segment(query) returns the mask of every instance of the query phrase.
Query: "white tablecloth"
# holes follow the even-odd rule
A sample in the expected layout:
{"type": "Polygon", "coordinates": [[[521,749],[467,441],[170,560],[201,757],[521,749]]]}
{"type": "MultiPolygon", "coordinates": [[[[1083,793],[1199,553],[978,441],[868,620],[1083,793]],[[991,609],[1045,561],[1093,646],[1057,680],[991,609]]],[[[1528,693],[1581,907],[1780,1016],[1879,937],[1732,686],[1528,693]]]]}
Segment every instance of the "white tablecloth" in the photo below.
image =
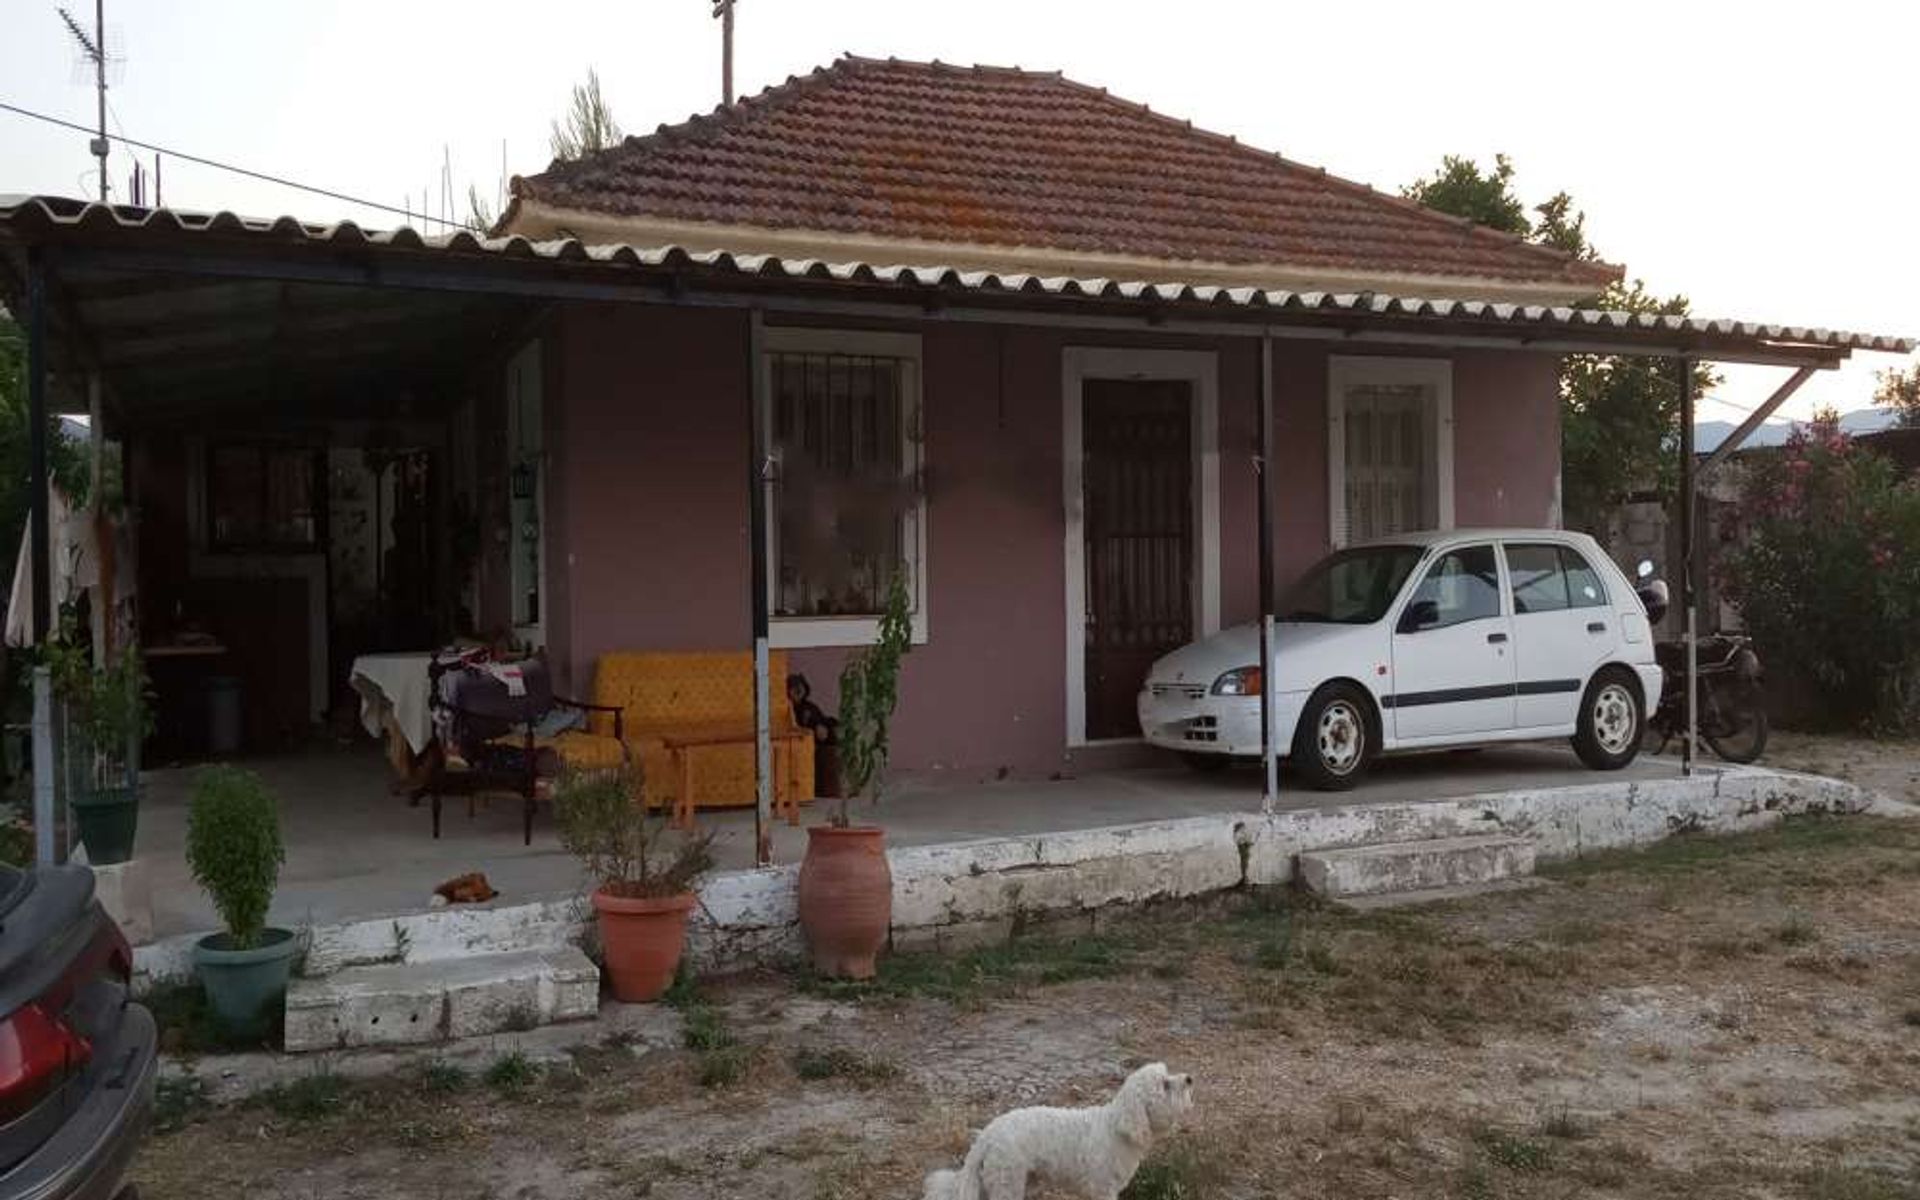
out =
{"type": "Polygon", "coordinates": [[[377,738],[385,738],[389,714],[414,754],[422,753],[433,738],[429,700],[429,667],[433,658],[432,652],[397,653],[361,655],[352,662],[349,681],[361,699],[361,718],[364,729],[377,738]]]}

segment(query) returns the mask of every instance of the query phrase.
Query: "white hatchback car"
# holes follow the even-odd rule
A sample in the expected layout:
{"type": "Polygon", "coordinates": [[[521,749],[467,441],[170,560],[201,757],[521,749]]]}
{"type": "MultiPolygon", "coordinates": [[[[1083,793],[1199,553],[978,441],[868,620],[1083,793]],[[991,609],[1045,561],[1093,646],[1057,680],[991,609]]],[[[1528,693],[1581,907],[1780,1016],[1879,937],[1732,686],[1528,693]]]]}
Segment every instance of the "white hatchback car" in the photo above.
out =
{"type": "MultiPolygon", "coordinates": [[[[1327,791],[1352,787],[1378,753],[1567,737],[1587,766],[1618,770],[1636,757],[1649,707],[1657,703],[1662,683],[1646,609],[1624,575],[1588,535],[1543,529],[1445,531],[1398,536],[1334,552],[1289,588],[1278,607],[1273,662],[1276,743],[1304,780],[1327,791]]],[[[1261,754],[1259,629],[1248,623],[1184,647],[1156,661],[1137,700],[1140,723],[1148,743],[1182,752],[1196,766],[1207,767],[1261,754]]]]}

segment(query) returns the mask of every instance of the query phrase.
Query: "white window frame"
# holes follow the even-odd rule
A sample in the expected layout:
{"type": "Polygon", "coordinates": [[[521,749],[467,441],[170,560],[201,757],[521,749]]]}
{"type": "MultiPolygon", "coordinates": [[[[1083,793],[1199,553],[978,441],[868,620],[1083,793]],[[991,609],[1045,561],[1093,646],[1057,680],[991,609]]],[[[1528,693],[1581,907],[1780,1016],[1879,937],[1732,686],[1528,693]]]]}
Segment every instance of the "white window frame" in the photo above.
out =
{"type": "Polygon", "coordinates": [[[1186,381],[1191,387],[1195,544],[1194,613],[1197,639],[1211,636],[1221,628],[1218,356],[1216,352],[1098,347],[1067,347],[1062,356],[1063,475],[1066,645],[1065,649],[1066,735],[1069,747],[1139,742],[1138,738],[1089,740],[1086,733],[1085,688],[1086,582],[1084,463],[1084,384],[1091,379],[1186,381]]]}
{"type": "MultiPolygon", "coordinates": [[[[775,456],[775,471],[779,471],[778,448],[771,444],[773,424],[771,360],[776,353],[827,354],[902,359],[901,402],[902,468],[904,477],[917,481],[923,469],[925,435],[922,390],[922,338],[919,334],[860,330],[773,326],[763,330],[761,360],[755,367],[761,373],[762,423],[769,432],[769,453],[775,456]]],[[[878,641],[880,616],[777,616],[779,514],[776,502],[770,506],[765,549],[768,561],[769,646],[774,649],[792,649],[867,646],[878,641]]],[[[929,634],[928,505],[924,489],[916,484],[915,501],[905,518],[908,524],[902,542],[908,558],[911,599],[911,639],[914,644],[926,644],[929,634]]]]}
{"type": "Polygon", "coordinates": [[[1433,408],[1427,423],[1433,451],[1436,529],[1449,531],[1455,527],[1452,361],[1446,359],[1366,356],[1330,356],[1328,361],[1327,458],[1330,545],[1337,550],[1347,545],[1345,403],[1346,391],[1353,386],[1418,386],[1432,388],[1433,408]]]}

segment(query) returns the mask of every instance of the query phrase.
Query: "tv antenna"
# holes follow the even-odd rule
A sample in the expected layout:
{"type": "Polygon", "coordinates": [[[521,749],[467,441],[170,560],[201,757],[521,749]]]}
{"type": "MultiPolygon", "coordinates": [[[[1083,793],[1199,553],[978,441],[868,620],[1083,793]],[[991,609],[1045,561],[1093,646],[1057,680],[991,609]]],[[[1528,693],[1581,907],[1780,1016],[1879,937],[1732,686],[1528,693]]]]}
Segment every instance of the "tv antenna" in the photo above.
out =
{"type": "Polygon", "coordinates": [[[88,148],[98,161],[99,200],[103,205],[109,200],[109,181],[107,162],[110,145],[106,132],[108,78],[111,70],[117,82],[124,65],[124,55],[118,49],[120,39],[116,30],[112,48],[109,46],[104,18],[104,0],[94,0],[94,30],[90,35],[65,6],[58,9],[59,15],[80,51],[75,75],[91,74],[97,101],[97,131],[88,148]]]}
{"type": "Polygon", "coordinates": [[[719,19],[722,24],[722,88],[724,105],[732,105],[734,98],[733,75],[733,41],[735,0],[712,0],[712,16],[719,19]]]}

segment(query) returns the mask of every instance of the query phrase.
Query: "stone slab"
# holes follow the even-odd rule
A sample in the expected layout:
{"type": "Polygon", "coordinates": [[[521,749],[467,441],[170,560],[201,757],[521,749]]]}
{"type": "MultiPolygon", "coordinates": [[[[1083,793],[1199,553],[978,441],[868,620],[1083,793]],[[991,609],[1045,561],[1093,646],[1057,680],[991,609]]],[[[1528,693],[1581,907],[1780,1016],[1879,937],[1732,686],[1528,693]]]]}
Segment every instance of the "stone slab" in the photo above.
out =
{"type": "Polygon", "coordinates": [[[290,1052],[445,1041],[592,1017],[598,1006],[598,971],[578,948],[570,945],[548,950],[479,955],[463,958],[347,968],[324,978],[297,979],[290,985],[286,1005],[285,1048],[290,1052]]]}
{"type": "Polygon", "coordinates": [[[1486,836],[1482,837],[1450,837],[1312,851],[1300,856],[1299,870],[1302,886],[1316,894],[1331,898],[1411,892],[1477,885],[1531,875],[1535,861],[1535,846],[1530,838],[1515,836],[1486,836]]]}

